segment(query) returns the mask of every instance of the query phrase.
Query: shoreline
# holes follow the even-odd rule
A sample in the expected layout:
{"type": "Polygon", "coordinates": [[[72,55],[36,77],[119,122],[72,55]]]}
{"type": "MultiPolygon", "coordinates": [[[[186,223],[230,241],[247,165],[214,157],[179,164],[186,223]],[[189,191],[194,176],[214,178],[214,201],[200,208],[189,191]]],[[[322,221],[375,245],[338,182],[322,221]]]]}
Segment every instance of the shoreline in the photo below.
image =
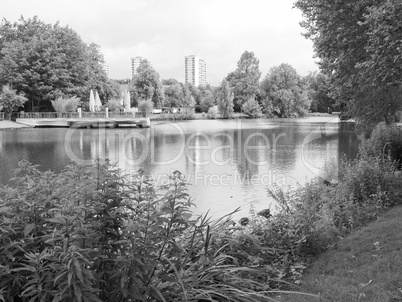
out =
{"type": "Polygon", "coordinates": [[[29,128],[33,128],[33,127],[25,125],[24,125],[14,122],[7,120],[1,120],[0,123],[0,130],[11,130],[16,129],[29,128]]]}
{"type": "MultiPolygon", "coordinates": [[[[196,114],[195,118],[189,119],[178,118],[175,116],[163,116],[155,115],[150,117],[151,122],[176,122],[188,120],[215,120],[213,119],[209,119],[200,115],[202,114],[196,114]]],[[[25,128],[33,128],[35,127],[7,120],[0,120],[0,131],[3,130],[24,129],[25,128]]],[[[319,120],[325,118],[334,118],[336,115],[322,114],[310,114],[306,116],[299,118],[273,118],[276,120],[290,120],[303,119],[309,118],[314,120],[315,119],[319,120]]],[[[245,115],[237,113],[232,119],[249,119],[245,115]]],[[[260,118],[253,119],[251,120],[270,119],[268,118],[262,117],[260,118]]],[[[226,119],[216,118],[216,120],[224,120],[226,119]]]]}

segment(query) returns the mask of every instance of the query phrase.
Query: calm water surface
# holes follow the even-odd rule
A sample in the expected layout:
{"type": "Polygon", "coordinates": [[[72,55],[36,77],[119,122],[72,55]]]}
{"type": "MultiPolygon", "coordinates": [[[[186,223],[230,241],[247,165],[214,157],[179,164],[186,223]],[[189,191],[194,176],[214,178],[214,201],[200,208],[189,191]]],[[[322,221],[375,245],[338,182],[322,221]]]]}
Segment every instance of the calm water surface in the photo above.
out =
{"type": "MultiPolygon", "coordinates": [[[[181,171],[190,183],[189,192],[197,206],[195,213],[204,213],[209,210],[212,217],[219,217],[239,207],[243,210],[237,215],[247,215],[251,206],[258,211],[272,206],[272,202],[267,196],[267,187],[276,184],[280,186],[294,186],[298,183],[302,184],[316,177],[328,177],[329,171],[336,172],[341,156],[353,157],[357,154],[358,141],[352,125],[344,123],[338,123],[332,118],[303,118],[305,119],[237,120],[198,120],[173,123],[154,123],[150,129],[123,128],[111,129],[76,129],[54,128],[11,130],[0,131],[0,183],[8,184],[14,170],[20,160],[25,159],[40,166],[42,170],[60,171],[66,164],[73,160],[86,164],[97,158],[107,158],[116,163],[121,169],[130,174],[142,169],[155,178],[159,183],[163,183],[167,175],[176,170],[181,171]]],[[[332,177],[336,177],[336,173],[331,173],[332,177]]]]}

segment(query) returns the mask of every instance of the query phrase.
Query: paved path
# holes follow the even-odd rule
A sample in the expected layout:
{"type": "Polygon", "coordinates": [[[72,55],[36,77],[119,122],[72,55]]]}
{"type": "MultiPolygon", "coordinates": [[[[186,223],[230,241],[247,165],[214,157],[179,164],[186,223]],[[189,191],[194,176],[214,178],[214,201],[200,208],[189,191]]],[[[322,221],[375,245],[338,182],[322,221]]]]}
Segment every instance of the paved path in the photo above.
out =
{"type": "Polygon", "coordinates": [[[6,120],[2,120],[4,121],[0,121],[0,130],[7,129],[15,129],[26,128],[30,128],[30,126],[24,125],[14,122],[6,120]]]}

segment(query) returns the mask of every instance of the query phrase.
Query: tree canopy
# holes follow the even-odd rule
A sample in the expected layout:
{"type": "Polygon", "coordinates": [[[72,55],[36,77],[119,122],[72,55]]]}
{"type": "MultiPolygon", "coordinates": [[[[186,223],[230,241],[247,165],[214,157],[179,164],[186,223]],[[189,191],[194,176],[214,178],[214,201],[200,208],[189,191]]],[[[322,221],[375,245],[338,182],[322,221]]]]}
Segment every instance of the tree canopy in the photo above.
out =
{"type": "Polygon", "coordinates": [[[385,119],[388,123],[397,109],[401,108],[402,50],[402,3],[398,0],[358,0],[354,1],[344,0],[297,0],[294,5],[302,11],[304,19],[301,24],[306,30],[305,36],[313,41],[316,54],[320,60],[319,64],[323,73],[328,76],[331,82],[331,93],[333,98],[356,119],[364,123],[374,123],[385,119]]]}
{"type": "Polygon", "coordinates": [[[228,118],[232,117],[234,110],[234,105],[233,101],[234,97],[228,82],[225,78],[221,84],[219,88],[217,104],[218,104],[218,108],[219,112],[223,118],[228,118]]]}
{"type": "Polygon", "coordinates": [[[0,94],[0,111],[5,111],[3,112],[9,113],[23,106],[27,99],[22,95],[17,94],[15,90],[11,89],[8,85],[4,85],[0,94]]]}
{"type": "Polygon", "coordinates": [[[68,27],[63,27],[58,24],[52,25],[44,23],[36,17],[29,19],[22,18],[13,24],[4,19],[0,26],[0,84],[9,85],[19,93],[23,93],[29,100],[25,106],[27,110],[52,110],[51,101],[61,96],[76,96],[86,101],[90,89],[98,89],[102,97],[110,97],[116,93],[116,86],[111,85],[101,66],[103,58],[95,44],[86,45],[77,33],[68,27]]]}
{"type": "Polygon", "coordinates": [[[226,78],[230,86],[233,90],[235,102],[235,107],[236,105],[238,111],[243,104],[245,102],[250,98],[255,97],[259,92],[259,80],[261,76],[261,72],[259,70],[259,60],[255,56],[253,52],[245,51],[242,55],[240,59],[237,64],[237,69],[229,74],[226,78]]]}
{"type": "Polygon", "coordinates": [[[272,105],[275,114],[281,117],[287,117],[304,115],[310,107],[310,103],[307,97],[301,78],[290,64],[283,63],[276,67],[272,67],[269,72],[261,83],[261,89],[262,93],[265,98],[265,106],[267,111],[268,105],[272,105]]]}
{"type": "Polygon", "coordinates": [[[137,70],[137,74],[133,78],[130,84],[130,88],[129,88],[132,93],[134,98],[138,104],[141,100],[152,100],[155,107],[159,107],[162,105],[163,97],[162,86],[160,80],[159,75],[154,69],[148,61],[145,58],[140,64],[137,70]]]}

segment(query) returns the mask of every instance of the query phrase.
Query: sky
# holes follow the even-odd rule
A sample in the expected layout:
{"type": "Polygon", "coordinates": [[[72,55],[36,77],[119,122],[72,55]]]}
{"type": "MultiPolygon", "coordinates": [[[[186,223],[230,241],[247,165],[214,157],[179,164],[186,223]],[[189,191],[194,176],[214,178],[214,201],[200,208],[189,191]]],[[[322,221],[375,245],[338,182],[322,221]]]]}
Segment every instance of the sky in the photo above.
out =
{"type": "Polygon", "coordinates": [[[312,42],[302,36],[303,29],[298,25],[302,18],[299,10],[292,8],[294,0],[133,0],[14,0],[0,2],[0,16],[11,22],[17,21],[22,15],[26,19],[36,16],[45,23],[53,24],[58,22],[63,26],[68,26],[79,34],[84,42],[99,44],[110,69],[110,78],[115,79],[131,78],[131,58],[137,56],[146,58],[163,79],[174,78],[184,83],[184,56],[189,55],[196,55],[207,62],[207,82],[216,86],[231,72],[235,70],[243,51],[252,51],[258,60],[263,79],[270,69],[283,63],[287,63],[293,66],[299,74],[303,76],[318,69],[314,55],[312,42]]]}

